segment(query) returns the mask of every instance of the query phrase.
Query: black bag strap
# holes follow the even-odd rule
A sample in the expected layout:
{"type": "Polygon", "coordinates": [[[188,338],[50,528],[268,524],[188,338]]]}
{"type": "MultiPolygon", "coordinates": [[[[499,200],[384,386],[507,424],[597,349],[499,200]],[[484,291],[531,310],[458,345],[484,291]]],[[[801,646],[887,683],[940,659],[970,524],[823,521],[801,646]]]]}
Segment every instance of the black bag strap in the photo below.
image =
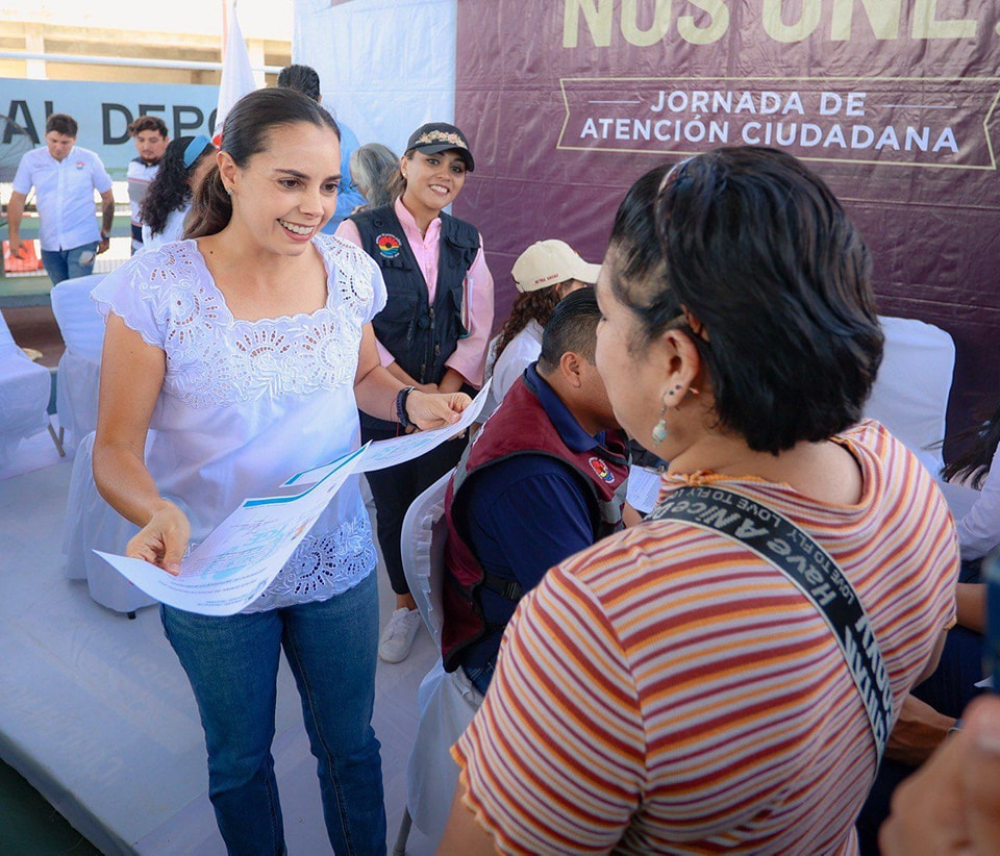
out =
{"type": "Polygon", "coordinates": [[[809,598],[826,621],[838,643],[868,715],[876,751],[876,768],[881,761],[892,722],[893,700],[888,675],[867,615],[853,587],[831,556],[797,525],[757,500],[723,488],[706,486],[679,488],[670,492],[646,519],[679,521],[718,533],[738,542],[779,570],[809,598]]]}

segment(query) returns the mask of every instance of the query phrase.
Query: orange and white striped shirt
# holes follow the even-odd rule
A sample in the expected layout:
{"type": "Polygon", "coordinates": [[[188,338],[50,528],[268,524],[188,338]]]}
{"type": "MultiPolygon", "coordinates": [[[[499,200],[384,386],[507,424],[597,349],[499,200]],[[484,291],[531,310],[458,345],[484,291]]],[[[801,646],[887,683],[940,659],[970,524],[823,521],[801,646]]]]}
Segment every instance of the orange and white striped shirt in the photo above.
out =
{"type": "MultiPolygon", "coordinates": [[[[837,642],[815,606],[775,567],[724,536],[675,521],[651,521],[608,538],[552,569],[522,603],[506,631],[499,667],[481,711],[453,749],[468,790],[467,803],[504,853],[658,852],[836,853],[856,850],[853,825],[875,775],[874,752],[868,717],[837,642]]],[[[758,500],[803,528],[835,558],[865,605],[890,678],[895,712],[927,662],[940,633],[954,622],[954,587],[959,561],[953,521],[940,493],[916,458],[877,423],[866,422],[841,437],[863,470],[863,497],[855,506],[831,506],[803,497],[787,485],[707,474],[666,479],[660,495],[683,484],[716,484],[758,500]]]]}

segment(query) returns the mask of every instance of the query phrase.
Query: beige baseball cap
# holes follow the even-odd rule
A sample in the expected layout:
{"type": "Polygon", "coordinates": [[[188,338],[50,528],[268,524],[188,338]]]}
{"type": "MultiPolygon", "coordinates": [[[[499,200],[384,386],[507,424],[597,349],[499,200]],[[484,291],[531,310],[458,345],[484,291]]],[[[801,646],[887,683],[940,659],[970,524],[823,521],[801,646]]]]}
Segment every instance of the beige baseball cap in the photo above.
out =
{"type": "Polygon", "coordinates": [[[564,281],[573,279],[592,285],[596,284],[601,265],[587,263],[567,244],[561,240],[551,239],[534,243],[519,256],[513,267],[512,274],[519,292],[525,293],[556,285],[564,281]]]}

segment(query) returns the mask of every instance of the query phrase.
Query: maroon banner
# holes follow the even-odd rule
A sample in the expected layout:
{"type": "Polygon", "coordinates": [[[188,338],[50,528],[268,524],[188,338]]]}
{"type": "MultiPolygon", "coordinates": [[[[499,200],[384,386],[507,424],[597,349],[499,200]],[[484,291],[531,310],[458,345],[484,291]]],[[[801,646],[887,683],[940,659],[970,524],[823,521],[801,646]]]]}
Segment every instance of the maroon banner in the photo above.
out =
{"type": "Polygon", "coordinates": [[[864,233],[874,255],[880,313],[922,319],[946,329],[955,339],[958,355],[948,430],[967,427],[979,402],[1000,398],[1000,193],[995,152],[1000,144],[999,0],[974,4],[965,0],[563,0],[537,4],[504,0],[458,0],[456,120],[472,141],[478,167],[456,204],[457,213],[480,227],[497,284],[498,321],[504,318],[515,293],[508,273],[516,256],[535,239],[562,238],[592,262],[601,260],[614,211],[631,182],[661,160],[675,160],[723,145],[760,144],[783,148],[808,162],[826,179],[864,233]]]}

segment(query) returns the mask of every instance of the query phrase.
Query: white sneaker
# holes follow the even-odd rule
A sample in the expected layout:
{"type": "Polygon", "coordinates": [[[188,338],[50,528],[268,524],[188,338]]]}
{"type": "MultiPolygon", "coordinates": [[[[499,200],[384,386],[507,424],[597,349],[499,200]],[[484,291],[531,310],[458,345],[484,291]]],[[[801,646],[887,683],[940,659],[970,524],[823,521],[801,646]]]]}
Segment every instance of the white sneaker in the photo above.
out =
{"type": "Polygon", "coordinates": [[[416,634],[422,621],[419,610],[402,607],[393,612],[389,622],[381,637],[378,649],[379,658],[390,663],[396,663],[406,659],[411,649],[416,634]]]}

